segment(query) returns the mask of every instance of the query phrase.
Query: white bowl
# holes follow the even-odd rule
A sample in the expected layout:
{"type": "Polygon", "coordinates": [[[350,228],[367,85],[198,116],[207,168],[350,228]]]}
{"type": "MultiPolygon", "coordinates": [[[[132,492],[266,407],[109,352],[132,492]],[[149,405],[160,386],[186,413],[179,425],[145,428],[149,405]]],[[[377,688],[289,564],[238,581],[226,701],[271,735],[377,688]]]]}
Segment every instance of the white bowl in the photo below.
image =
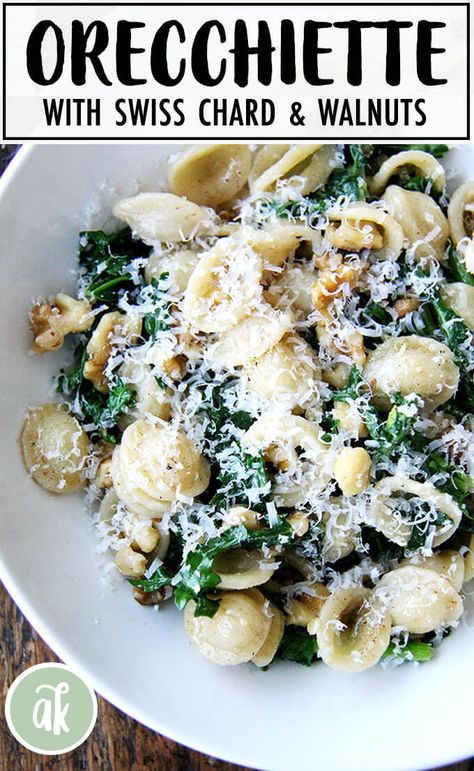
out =
{"type": "MultiPolygon", "coordinates": [[[[170,605],[157,613],[134,602],[127,584],[121,581],[113,592],[103,583],[104,566],[111,558],[97,553],[97,541],[79,496],[52,497],[27,478],[16,443],[25,407],[48,400],[50,377],[57,369],[62,355],[28,356],[31,339],[25,322],[32,298],[71,288],[78,230],[104,205],[107,209],[118,196],[134,191],[137,178],[142,189],[164,188],[166,158],[177,146],[88,145],[80,146],[36,146],[21,151],[1,180],[0,202],[1,262],[1,347],[3,358],[0,410],[2,469],[0,528],[0,575],[14,600],[47,643],[66,662],[74,665],[100,694],[139,721],[157,731],[208,754],[253,767],[275,771],[307,771],[317,768],[327,771],[411,771],[443,764],[474,754],[474,655],[474,628],[465,622],[437,649],[432,663],[384,671],[380,667],[356,676],[337,673],[320,664],[309,669],[281,661],[264,673],[251,665],[219,669],[194,653],[185,637],[181,614],[170,605]]],[[[466,146],[449,154],[449,165],[462,169],[461,177],[474,176],[474,147],[466,146]]]]}

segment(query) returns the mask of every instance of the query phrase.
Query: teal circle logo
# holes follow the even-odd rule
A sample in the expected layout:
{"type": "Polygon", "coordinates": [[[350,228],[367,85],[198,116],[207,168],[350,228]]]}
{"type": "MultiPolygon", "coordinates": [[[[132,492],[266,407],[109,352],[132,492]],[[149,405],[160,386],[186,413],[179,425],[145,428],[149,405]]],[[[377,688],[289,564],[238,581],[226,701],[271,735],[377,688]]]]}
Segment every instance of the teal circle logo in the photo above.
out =
{"type": "Polygon", "coordinates": [[[14,737],[29,750],[46,755],[55,755],[71,751],[84,742],[93,730],[97,717],[97,701],[95,693],[83,680],[80,676],[64,664],[54,663],[44,663],[29,668],[16,678],[8,691],[5,706],[5,713],[8,726],[14,737]]]}

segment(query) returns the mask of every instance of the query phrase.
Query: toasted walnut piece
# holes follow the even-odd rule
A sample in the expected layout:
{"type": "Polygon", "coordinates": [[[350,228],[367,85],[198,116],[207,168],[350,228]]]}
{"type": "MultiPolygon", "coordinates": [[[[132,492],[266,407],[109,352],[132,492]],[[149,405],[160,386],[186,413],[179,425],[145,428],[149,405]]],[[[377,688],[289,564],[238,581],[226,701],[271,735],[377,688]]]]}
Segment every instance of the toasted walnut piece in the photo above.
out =
{"type": "Polygon", "coordinates": [[[325,232],[325,236],[335,248],[347,251],[359,251],[365,249],[380,250],[383,246],[383,236],[374,224],[361,219],[357,224],[353,223],[346,219],[342,219],[340,224],[330,223],[325,232]]]}
{"type": "Polygon", "coordinates": [[[344,354],[351,358],[354,363],[362,366],[365,362],[366,358],[363,336],[345,319],[341,319],[336,316],[334,300],[348,296],[356,284],[360,273],[353,265],[341,264],[332,269],[328,268],[321,270],[311,290],[311,298],[315,308],[319,313],[320,317],[317,322],[316,333],[319,341],[333,351],[334,355],[344,354]]]}
{"type": "Polygon", "coordinates": [[[409,313],[416,310],[420,305],[420,301],[416,298],[400,298],[395,302],[393,306],[398,318],[403,318],[409,313]]]}
{"type": "Polygon", "coordinates": [[[33,306],[29,317],[32,330],[35,336],[33,349],[37,354],[61,348],[66,334],[82,332],[90,328],[94,320],[89,303],[84,300],[77,300],[65,294],[56,295],[51,303],[39,303],[33,306]]]}
{"type": "Polygon", "coordinates": [[[87,353],[88,357],[85,363],[83,373],[85,378],[91,381],[96,389],[104,394],[108,392],[108,382],[104,372],[112,347],[112,339],[114,335],[125,337],[130,344],[135,343],[141,332],[141,319],[123,314],[116,311],[104,314],[87,345],[87,353]]]}
{"type": "Polygon", "coordinates": [[[139,604],[149,606],[158,604],[162,602],[166,599],[166,589],[162,588],[155,592],[145,592],[142,588],[138,587],[132,587],[133,591],[133,597],[139,604]]]}
{"type": "Polygon", "coordinates": [[[106,489],[111,488],[113,483],[110,471],[111,463],[111,457],[107,457],[102,460],[99,465],[95,476],[94,483],[98,488],[102,489],[106,489]]]}

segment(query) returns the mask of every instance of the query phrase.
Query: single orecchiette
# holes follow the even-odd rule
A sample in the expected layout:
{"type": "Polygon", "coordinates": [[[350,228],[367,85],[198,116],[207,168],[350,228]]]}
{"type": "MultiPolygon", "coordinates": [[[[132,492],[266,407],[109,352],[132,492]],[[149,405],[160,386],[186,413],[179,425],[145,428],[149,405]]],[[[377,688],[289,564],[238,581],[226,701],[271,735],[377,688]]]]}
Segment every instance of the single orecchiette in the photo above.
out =
{"type": "Polygon", "coordinates": [[[212,618],[194,615],[195,603],[191,601],[187,605],[184,612],[184,621],[185,629],[199,653],[214,663],[220,665],[235,665],[249,661],[255,657],[264,645],[270,630],[273,614],[268,601],[256,588],[244,591],[232,591],[219,593],[217,597],[220,602],[218,610],[212,618]]]}
{"type": "Polygon", "coordinates": [[[242,506],[233,506],[226,511],[223,516],[223,524],[225,529],[242,524],[248,529],[255,529],[259,527],[258,516],[259,516],[257,512],[242,506]]]}
{"type": "Polygon", "coordinates": [[[302,263],[294,263],[286,267],[282,272],[268,287],[264,293],[265,300],[278,309],[291,311],[306,317],[313,311],[313,303],[311,297],[311,291],[316,279],[316,273],[312,262],[307,261],[302,263]]]}
{"type": "Polygon", "coordinates": [[[195,249],[187,248],[181,248],[172,252],[159,253],[159,251],[152,254],[147,261],[144,271],[146,281],[150,284],[153,278],[157,280],[164,274],[168,274],[168,280],[171,287],[177,288],[179,292],[184,292],[187,286],[190,277],[199,260],[199,254],[195,249]]]}
{"type": "Polygon", "coordinates": [[[405,239],[402,227],[395,219],[380,208],[367,203],[354,203],[346,206],[337,211],[330,211],[329,216],[330,225],[325,232],[325,237],[338,249],[357,252],[367,249],[372,250],[379,259],[397,260],[403,248],[405,239]]]}
{"type": "Polygon", "coordinates": [[[48,491],[56,493],[67,493],[76,491],[83,485],[85,468],[89,452],[89,439],[76,419],[61,405],[50,403],[30,410],[26,416],[20,438],[21,449],[25,466],[36,483],[48,491]]]}
{"type": "Polygon", "coordinates": [[[449,400],[456,392],[459,380],[459,370],[454,361],[453,355],[447,346],[430,338],[413,335],[388,339],[369,353],[363,372],[364,377],[372,388],[374,402],[380,409],[389,410],[391,405],[390,395],[396,392],[404,394],[417,393],[423,400],[426,408],[434,409],[449,400]]]}
{"type": "Polygon", "coordinates": [[[357,523],[351,511],[344,503],[342,498],[331,498],[331,509],[323,514],[324,532],[322,543],[322,552],[325,561],[331,563],[343,558],[353,552],[357,545],[360,532],[360,527],[357,523]]]}
{"type": "Polygon", "coordinates": [[[321,371],[313,349],[301,338],[296,333],[285,336],[265,353],[254,361],[248,363],[244,370],[247,380],[249,390],[254,392],[274,403],[275,407],[282,410],[291,410],[297,406],[305,403],[315,392],[316,385],[320,381],[321,371]]]}
{"type": "Polygon", "coordinates": [[[474,286],[466,284],[462,282],[449,283],[443,284],[440,291],[441,296],[445,303],[459,316],[469,329],[474,332],[474,286]]]}
{"type": "Polygon", "coordinates": [[[391,624],[389,611],[371,590],[364,588],[339,588],[326,600],[321,611],[317,632],[317,639],[321,658],[329,667],[342,671],[353,672],[362,671],[376,665],[389,644],[391,624]]]}
{"type": "Polygon", "coordinates": [[[463,602],[453,585],[446,577],[434,570],[423,567],[411,565],[405,565],[384,575],[377,586],[377,592],[388,605],[393,624],[404,628],[411,634],[424,634],[457,621],[463,613],[463,602]]]}
{"type": "Polygon", "coordinates": [[[372,194],[376,196],[380,195],[387,186],[392,177],[396,176],[402,169],[409,167],[414,169],[418,175],[431,179],[434,189],[439,192],[443,192],[445,188],[445,175],[444,168],[432,154],[417,150],[406,150],[393,155],[384,162],[378,171],[369,182],[369,189],[372,194]]]}
{"type": "Polygon", "coordinates": [[[324,185],[333,169],[336,152],[336,145],[269,145],[262,148],[256,155],[250,177],[250,193],[254,194],[274,189],[279,180],[290,180],[297,177],[299,183],[297,191],[304,195],[324,185]]]}
{"type": "Polygon", "coordinates": [[[370,481],[371,458],[369,454],[364,448],[358,447],[344,447],[338,454],[334,464],[334,476],[343,494],[347,496],[353,496],[363,491],[368,485],[370,481]]]}
{"type": "Polygon", "coordinates": [[[463,558],[459,552],[451,549],[449,550],[442,550],[429,556],[418,554],[403,560],[400,564],[401,567],[408,565],[415,565],[432,570],[446,577],[453,585],[456,591],[460,592],[464,583],[465,573],[465,563],[463,558]]]}
{"type": "Polygon", "coordinates": [[[252,155],[247,145],[224,145],[219,144],[194,146],[185,151],[172,161],[169,174],[169,187],[172,192],[186,197],[199,204],[215,207],[232,200],[239,193],[246,183],[251,169],[252,155]]]}
{"type": "Polygon", "coordinates": [[[243,232],[237,235],[220,239],[215,246],[203,255],[191,275],[184,295],[183,312],[186,321],[195,329],[205,332],[223,332],[235,325],[251,312],[261,295],[262,289],[260,284],[263,268],[262,258],[248,243],[243,232]]]}
{"type": "Polygon", "coordinates": [[[271,614],[271,621],[269,630],[265,641],[255,656],[251,660],[253,664],[260,668],[268,666],[275,656],[284,633],[284,617],[281,611],[271,602],[269,604],[269,610],[271,614]]]}
{"type": "Polygon", "coordinates": [[[30,315],[31,328],[35,336],[33,347],[34,353],[43,353],[47,351],[55,350],[63,346],[65,334],[82,332],[90,328],[94,320],[90,304],[84,300],[77,300],[65,294],[58,293],[50,303],[39,303],[33,306],[30,315]]]}
{"type": "Polygon", "coordinates": [[[448,218],[450,229],[450,234],[455,246],[464,238],[472,235],[474,228],[474,221],[473,217],[474,209],[474,182],[472,181],[461,185],[453,192],[448,207],[448,218]]]}
{"type": "Polygon", "coordinates": [[[214,559],[213,566],[213,570],[219,575],[220,579],[219,589],[248,589],[263,584],[270,579],[274,572],[274,568],[271,568],[265,561],[263,554],[258,551],[247,551],[243,549],[236,549],[223,552],[214,559]]]}
{"type": "Polygon", "coordinates": [[[273,497],[286,506],[302,505],[309,498],[322,492],[331,479],[331,469],[327,467],[327,458],[328,444],[322,441],[320,428],[304,418],[294,415],[270,411],[263,414],[247,431],[242,438],[244,448],[261,451],[265,459],[277,467],[279,471],[275,479],[273,497]]]}
{"type": "Polygon", "coordinates": [[[124,501],[129,509],[143,516],[155,517],[167,510],[172,502],[180,495],[189,498],[199,495],[207,488],[210,476],[209,465],[185,433],[167,425],[154,424],[145,418],[140,418],[125,430],[121,444],[115,449],[112,461],[111,472],[115,489],[120,499],[124,501]]]}
{"type": "Polygon", "coordinates": [[[406,546],[409,541],[414,525],[425,528],[427,537],[433,531],[432,547],[437,547],[449,539],[457,529],[462,517],[462,512],[455,500],[447,493],[441,492],[430,482],[420,482],[404,477],[385,477],[377,483],[374,488],[376,498],[366,515],[366,522],[384,534],[388,539],[402,546],[406,546]],[[396,501],[391,501],[391,497],[397,493],[413,496],[432,504],[437,510],[446,516],[447,520],[438,525],[432,524],[426,520],[416,523],[403,517],[397,506],[396,501]]]}
{"type": "Polygon", "coordinates": [[[470,535],[469,539],[466,553],[464,555],[464,567],[465,565],[464,582],[466,583],[470,581],[474,578],[474,535],[470,535]]]}
{"type": "Polygon", "coordinates": [[[288,600],[286,604],[286,619],[288,624],[305,627],[315,622],[319,617],[323,606],[329,595],[329,591],[325,585],[319,582],[314,582],[306,587],[288,600]]]}
{"type": "Polygon", "coordinates": [[[211,215],[207,210],[183,197],[169,193],[141,193],[133,197],[118,202],[113,209],[114,215],[119,219],[125,221],[134,233],[141,239],[146,242],[158,241],[172,243],[186,241],[197,235],[205,234],[211,223],[211,215]]]}
{"type": "Polygon", "coordinates": [[[119,375],[127,385],[131,386],[135,393],[136,406],[129,412],[131,416],[136,417],[148,413],[157,417],[163,420],[169,420],[171,412],[170,391],[166,387],[162,388],[157,381],[157,378],[150,367],[141,358],[127,358],[119,370],[119,375]]]}
{"type": "Polygon", "coordinates": [[[428,195],[414,191],[409,191],[395,185],[390,185],[385,191],[382,199],[387,205],[388,211],[402,227],[409,246],[417,258],[429,256],[433,256],[440,260],[444,260],[444,253],[449,235],[449,224],[438,204],[428,195]]]}
{"type": "Polygon", "coordinates": [[[113,337],[124,338],[129,345],[135,343],[141,332],[142,323],[140,317],[122,314],[116,310],[102,316],[87,345],[87,357],[83,371],[84,378],[90,380],[98,391],[104,393],[108,392],[108,380],[104,372],[113,344],[113,337]]]}
{"type": "Polygon", "coordinates": [[[269,306],[261,313],[256,312],[241,321],[230,329],[222,333],[217,341],[208,350],[207,356],[211,362],[219,367],[225,367],[229,369],[234,367],[250,365],[252,361],[261,359],[292,327],[292,320],[286,315],[273,309],[269,306]]]}
{"type": "Polygon", "coordinates": [[[336,402],[332,410],[332,417],[338,421],[339,428],[345,431],[354,438],[365,438],[368,434],[367,429],[362,417],[358,411],[355,404],[351,404],[342,402],[336,402]]]}

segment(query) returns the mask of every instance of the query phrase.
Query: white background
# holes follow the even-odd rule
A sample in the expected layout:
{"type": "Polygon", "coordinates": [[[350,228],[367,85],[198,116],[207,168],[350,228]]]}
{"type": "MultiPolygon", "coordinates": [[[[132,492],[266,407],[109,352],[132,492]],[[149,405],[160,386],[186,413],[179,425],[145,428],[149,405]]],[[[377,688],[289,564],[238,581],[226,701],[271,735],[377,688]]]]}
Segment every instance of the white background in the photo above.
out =
{"type": "Polygon", "coordinates": [[[460,5],[332,5],[319,4],[276,6],[191,6],[180,4],[153,7],[135,3],[121,7],[94,5],[89,7],[49,5],[6,7],[6,117],[5,138],[11,140],[68,138],[78,140],[104,138],[111,140],[142,139],[248,139],[375,139],[390,138],[411,139],[466,139],[467,91],[466,9],[460,5]],[[348,86],[346,79],[347,55],[347,31],[331,28],[320,31],[320,45],[334,50],[320,58],[320,75],[334,79],[334,85],[319,87],[309,86],[302,77],[301,55],[303,21],[311,19],[334,22],[353,18],[370,21],[393,19],[414,21],[414,27],[401,31],[401,84],[397,88],[385,84],[386,30],[363,30],[363,81],[360,87],[348,86]],[[168,47],[177,62],[183,55],[187,60],[187,71],[182,83],[172,88],[165,88],[154,81],[149,68],[147,53],[133,57],[132,71],[134,76],[149,79],[145,86],[125,87],[117,81],[114,64],[114,30],[118,19],[142,21],[148,26],[132,33],[132,45],[149,50],[154,33],[161,23],[170,18],[179,19],[186,29],[187,43],[168,47]],[[321,126],[316,104],[317,98],[362,99],[362,115],[368,97],[387,99],[425,99],[426,122],[424,126],[367,127],[343,125],[332,128],[321,126]],[[96,19],[108,21],[111,43],[101,59],[113,87],[102,86],[90,66],[87,84],[82,87],[72,86],[68,66],[70,25],[72,18],[81,19],[85,25],[96,19]],[[256,43],[258,19],[268,20],[276,49],[274,56],[274,79],[270,87],[261,86],[256,80],[256,56],[251,57],[250,84],[245,90],[233,84],[233,58],[228,52],[232,46],[233,26],[238,17],[247,20],[251,45],[256,43]],[[26,44],[34,25],[43,18],[51,19],[63,29],[66,43],[66,66],[61,79],[54,86],[40,87],[30,80],[26,68],[26,44]],[[272,98],[277,108],[275,123],[269,127],[216,126],[211,129],[201,125],[198,118],[198,105],[203,98],[223,99],[272,98]],[[120,98],[183,98],[186,123],[180,127],[116,125],[115,101],[120,98]],[[190,45],[195,32],[205,20],[215,18],[224,22],[228,33],[228,42],[211,46],[211,69],[217,72],[222,55],[227,57],[227,76],[219,86],[212,88],[201,87],[193,78],[189,62],[190,45]],[[101,126],[46,127],[42,103],[42,97],[101,99],[101,126]],[[433,76],[448,78],[447,86],[426,87],[419,83],[416,74],[416,24],[419,19],[446,22],[446,29],[433,31],[433,46],[446,48],[446,53],[433,56],[433,76]],[[297,83],[290,87],[279,81],[279,32],[281,18],[291,18],[296,28],[297,83]],[[293,101],[302,101],[306,121],[304,127],[295,127],[289,121],[293,101]]]}

